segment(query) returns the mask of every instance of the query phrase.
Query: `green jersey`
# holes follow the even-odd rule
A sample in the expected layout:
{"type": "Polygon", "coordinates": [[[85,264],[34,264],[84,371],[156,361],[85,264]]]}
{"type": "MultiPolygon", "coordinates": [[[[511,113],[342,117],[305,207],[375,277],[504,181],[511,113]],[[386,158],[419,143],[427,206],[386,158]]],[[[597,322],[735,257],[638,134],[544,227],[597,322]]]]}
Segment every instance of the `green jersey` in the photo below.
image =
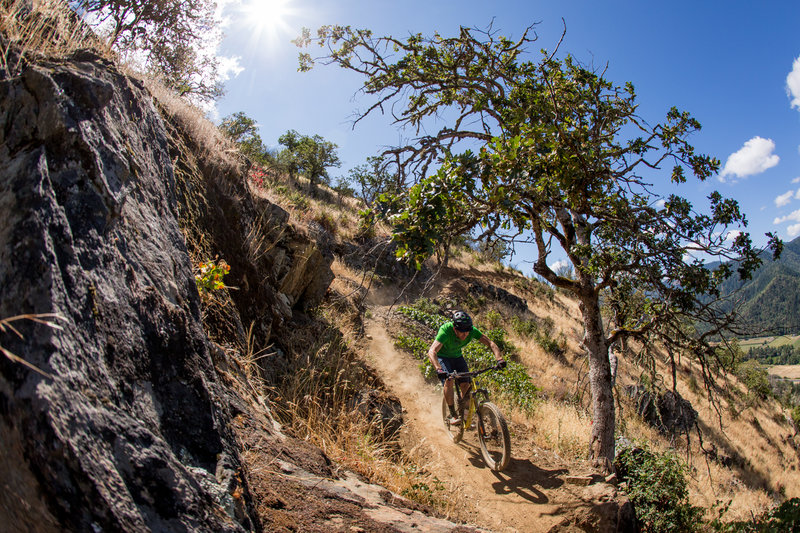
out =
{"type": "Polygon", "coordinates": [[[463,341],[457,337],[452,322],[447,322],[440,327],[435,340],[440,342],[442,346],[437,355],[444,358],[456,358],[462,356],[462,348],[473,340],[479,339],[484,335],[474,326],[467,336],[463,341]]]}

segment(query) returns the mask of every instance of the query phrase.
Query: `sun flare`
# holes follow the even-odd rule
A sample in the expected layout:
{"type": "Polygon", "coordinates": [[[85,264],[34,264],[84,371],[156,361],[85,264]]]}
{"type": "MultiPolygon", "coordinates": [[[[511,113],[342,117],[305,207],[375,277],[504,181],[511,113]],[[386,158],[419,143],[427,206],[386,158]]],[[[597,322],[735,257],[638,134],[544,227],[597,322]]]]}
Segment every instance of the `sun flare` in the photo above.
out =
{"type": "Polygon", "coordinates": [[[288,24],[287,19],[292,13],[292,0],[246,0],[242,2],[241,8],[246,24],[250,27],[257,33],[259,38],[264,38],[269,41],[273,41],[280,37],[283,33],[291,33],[291,29],[288,24]]]}

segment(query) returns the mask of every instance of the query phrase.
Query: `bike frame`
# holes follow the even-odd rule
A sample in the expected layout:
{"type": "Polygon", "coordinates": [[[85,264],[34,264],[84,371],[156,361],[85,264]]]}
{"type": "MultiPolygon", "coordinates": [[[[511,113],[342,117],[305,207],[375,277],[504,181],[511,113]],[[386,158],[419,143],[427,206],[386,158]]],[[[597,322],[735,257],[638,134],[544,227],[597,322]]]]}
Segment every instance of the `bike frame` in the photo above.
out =
{"type": "MultiPolygon", "coordinates": [[[[463,407],[469,408],[462,418],[462,423],[465,429],[471,425],[472,419],[477,410],[479,403],[488,401],[489,397],[488,389],[480,388],[475,378],[480,375],[491,370],[495,370],[498,368],[494,366],[477,371],[460,373],[456,372],[449,373],[447,379],[454,379],[454,395],[455,405],[460,412],[463,407]],[[460,383],[464,382],[469,382],[470,385],[465,394],[461,392],[460,383]],[[482,395],[481,401],[475,398],[476,395],[482,395]],[[465,406],[462,404],[465,400],[469,403],[465,406]]],[[[479,423],[482,422],[479,416],[479,423]]]]}
{"type": "Polygon", "coordinates": [[[447,409],[447,398],[442,399],[442,414],[446,428],[454,442],[460,442],[464,433],[472,424],[473,416],[478,417],[476,426],[481,453],[488,467],[495,471],[500,471],[507,467],[511,458],[510,451],[511,444],[507,423],[501,411],[490,401],[488,390],[481,387],[475,378],[481,374],[490,370],[500,370],[496,366],[473,372],[460,373],[456,372],[448,374],[446,380],[453,380],[452,386],[453,402],[456,406],[460,420],[459,424],[455,425],[451,424],[447,409]],[[491,420],[490,427],[487,432],[487,420],[491,420]],[[461,387],[463,383],[468,383],[463,392],[461,387]]]}

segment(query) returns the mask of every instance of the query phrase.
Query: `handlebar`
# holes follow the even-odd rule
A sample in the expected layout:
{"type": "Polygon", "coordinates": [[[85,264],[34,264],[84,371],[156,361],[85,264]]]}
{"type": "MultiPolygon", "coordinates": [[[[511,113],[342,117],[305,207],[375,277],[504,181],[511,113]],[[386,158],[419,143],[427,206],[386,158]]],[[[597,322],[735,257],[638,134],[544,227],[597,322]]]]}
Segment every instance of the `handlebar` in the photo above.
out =
{"type": "Polygon", "coordinates": [[[460,373],[456,371],[447,374],[447,379],[454,379],[457,381],[466,381],[478,376],[486,372],[493,370],[500,370],[499,364],[476,371],[464,372],[460,373]]]}

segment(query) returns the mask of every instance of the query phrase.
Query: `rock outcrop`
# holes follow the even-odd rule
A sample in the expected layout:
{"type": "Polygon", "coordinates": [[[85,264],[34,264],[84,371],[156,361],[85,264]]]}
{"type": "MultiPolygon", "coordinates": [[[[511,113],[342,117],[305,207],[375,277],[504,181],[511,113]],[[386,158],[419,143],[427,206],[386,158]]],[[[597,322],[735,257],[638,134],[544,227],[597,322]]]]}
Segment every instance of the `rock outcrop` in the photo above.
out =
{"type": "Polygon", "coordinates": [[[655,394],[647,387],[639,385],[632,385],[625,388],[626,395],[634,401],[637,413],[652,426],[656,428],[664,434],[673,436],[687,433],[693,429],[698,418],[698,414],[689,401],[680,396],[676,391],[669,390],[655,394]]]}
{"type": "Polygon", "coordinates": [[[223,487],[222,493],[247,490],[236,486],[239,462],[227,421],[230,416],[224,392],[218,385],[200,318],[200,303],[183,235],[178,225],[175,181],[164,124],[143,87],[95,55],[83,53],[66,62],[42,63],[25,68],[20,76],[0,81],[0,295],[0,318],[19,314],[58,313],[63,319],[58,330],[33,322],[15,324],[24,338],[2,337],[3,346],[42,371],[38,372],[5,359],[0,360],[0,432],[4,459],[0,464],[0,476],[8,482],[0,497],[5,520],[18,530],[237,531],[254,527],[250,511],[243,505],[229,516],[209,488],[208,479],[223,487]]]}

